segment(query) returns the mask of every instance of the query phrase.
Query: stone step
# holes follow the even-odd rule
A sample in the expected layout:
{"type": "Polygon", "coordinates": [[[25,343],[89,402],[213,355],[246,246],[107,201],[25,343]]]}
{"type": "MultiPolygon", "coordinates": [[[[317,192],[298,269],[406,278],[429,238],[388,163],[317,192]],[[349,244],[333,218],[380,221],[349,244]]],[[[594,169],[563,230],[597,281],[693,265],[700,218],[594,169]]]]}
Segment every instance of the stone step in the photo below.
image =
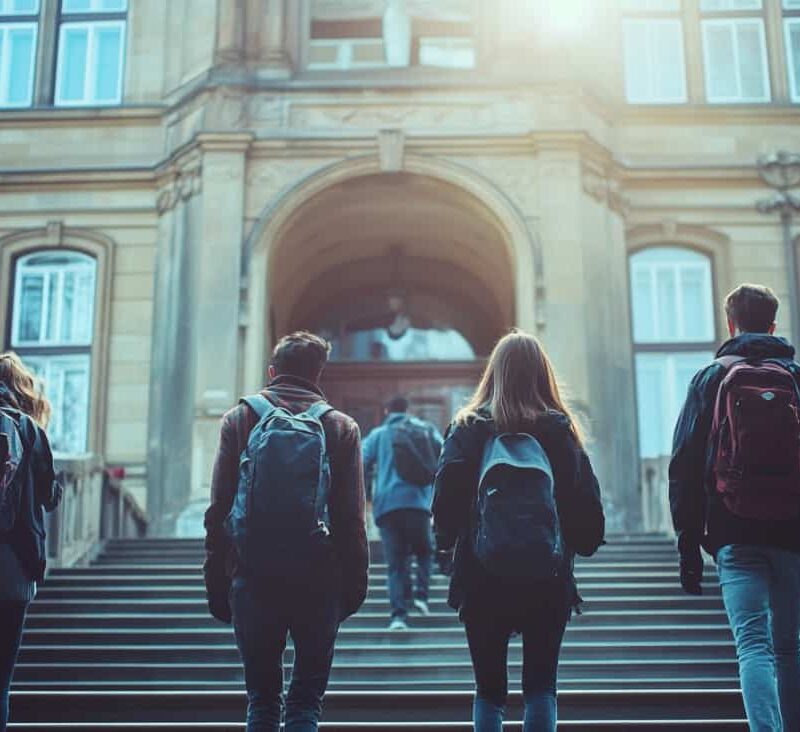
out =
{"type": "MultiPolygon", "coordinates": [[[[135,629],[119,627],[112,630],[92,627],[72,628],[26,629],[23,635],[25,645],[55,645],[63,643],[86,645],[149,645],[153,643],[177,645],[229,645],[233,643],[233,630],[218,623],[216,627],[179,629],[161,626],[148,629],[135,629]]],[[[583,642],[603,642],[688,641],[716,640],[731,642],[731,631],[725,623],[710,625],[620,625],[595,627],[585,624],[567,626],[566,639],[583,642]]],[[[339,631],[338,643],[349,642],[398,645],[464,641],[464,629],[458,624],[440,628],[412,628],[403,633],[392,632],[382,628],[365,628],[345,623],[339,631]]],[[[519,638],[514,638],[511,643],[520,643],[519,638]]]]}
{"type": "MultiPolygon", "coordinates": [[[[20,722],[61,722],[68,708],[71,722],[112,722],[126,719],[140,722],[187,721],[239,722],[243,717],[245,701],[244,692],[228,691],[209,692],[169,691],[122,692],[97,690],[88,692],[34,691],[15,691],[12,699],[14,719],[20,722]]],[[[700,689],[692,690],[621,690],[617,691],[565,690],[559,696],[559,717],[565,721],[593,719],[610,721],[619,718],[622,708],[627,718],[651,721],[713,718],[737,720],[744,717],[739,689],[700,689]]],[[[332,691],[326,697],[324,719],[330,722],[371,722],[375,720],[399,722],[468,722],[471,717],[472,693],[456,691],[426,692],[356,692],[332,691]]],[[[509,696],[509,714],[511,718],[521,716],[519,693],[509,696]]]]}
{"type": "MultiPolygon", "coordinates": [[[[207,612],[207,606],[204,598],[174,599],[146,598],[134,601],[129,598],[103,599],[73,599],[68,596],[64,598],[40,598],[33,603],[29,611],[31,614],[50,613],[120,612],[156,614],[186,612],[198,613],[207,612]]],[[[722,600],[716,595],[706,594],[702,596],[674,595],[655,596],[642,594],[633,595],[585,598],[584,609],[587,614],[595,610],[629,610],[637,608],[653,610],[698,609],[720,609],[722,600]]],[[[387,611],[388,603],[384,600],[368,599],[364,605],[364,610],[373,612],[380,611],[387,611]]],[[[452,612],[443,600],[435,600],[430,603],[431,610],[438,613],[452,612]]]]}
{"type": "MultiPolygon", "coordinates": [[[[53,585],[46,583],[39,589],[38,596],[41,601],[69,598],[74,600],[87,599],[162,599],[166,600],[181,599],[205,599],[206,593],[203,584],[158,586],[113,584],[109,583],[87,586],[53,585]]],[[[676,579],[672,581],[644,582],[610,581],[606,582],[585,582],[578,584],[581,595],[587,602],[595,598],[624,596],[639,592],[652,597],[673,596],[681,592],[676,579]]],[[[382,584],[372,584],[368,591],[368,600],[388,602],[388,589],[382,584]]],[[[438,583],[429,588],[431,601],[446,601],[448,587],[438,583]]],[[[719,596],[721,592],[719,585],[715,583],[703,589],[707,596],[719,596]]]]}
{"type": "MultiPolygon", "coordinates": [[[[35,612],[29,613],[26,619],[26,629],[47,629],[60,626],[66,632],[73,628],[118,629],[122,628],[155,630],[160,629],[226,629],[224,625],[212,618],[205,609],[194,612],[170,613],[144,613],[112,612],[104,613],[78,612],[71,614],[40,612],[35,604],[35,612]]],[[[573,616],[569,626],[588,625],[595,627],[612,626],[623,623],[632,628],[638,624],[661,625],[702,625],[706,624],[723,625],[728,621],[722,608],[708,609],[677,609],[672,611],[639,609],[631,610],[595,611],[573,616]]],[[[449,609],[445,612],[433,613],[429,616],[412,615],[411,622],[416,629],[462,629],[455,612],[449,609]]],[[[343,623],[342,632],[351,627],[384,630],[387,623],[386,612],[374,612],[363,610],[343,623]]]]}
{"type": "MultiPolygon", "coordinates": [[[[57,664],[28,662],[23,659],[15,669],[15,682],[41,683],[45,679],[52,682],[67,683],[96,681],[117,682],[133,681],[213,683],[234,681],[241,684],[243,679],[243,669],[238,659],[225,663],[198,662],[108,663],[80,663],[70,660],[61,661],[57,664]]],[[[732,659],[712,659],[698,657],[692,660],[660,658],[643,659],[563,658],[559,665],[559,678],[624,679],[669,679],[686,675],[690,669],[693,676],[701,678],[730,678],[732,687],[738,687],[736,662],[732,659]]],[[[354,662],[342,660],[337,653],[331,678],[343,682],[359,682],[380,680],[417,681],[475,681],[469,658],[452,661],[440,661],[435,664],[413,658],[400,665],[375,658],[354,662]]],[[[520,679],[522,666],[515,660],[509,664],[509,678],[520,679]]]]}
{"type": "MultiPolygon", "coordinates": [[[[43,646],[27,645],[20,650],[20,661],[32,663],[59,663],[64,662],[109,664],[113,663],[238,662],[240,658],[238,651],[233,643],[218,646],[165,644],[121,645],[111,646],[66,644],[43,646]]],[[[704,657],[713,660],[735,658],[734,650],[729,640],[673,641],[650,640],[646,641],[582,642],[566,639],[562,647],[560,658],[621,660],[634,659],[682,659],[688,662],[704,657]]],[[[344,639],[336,645],[336,659],[341,662],[379,660],[383,662],[400,665],[413,661],[421,663],[439,663],[451,661],[469,660],[469,651],[464,641],[428,643],[396,643],[389,634],[383,644],[361,643],[344,639]]],[[[508,653],[510,660],[522,660],[522,643],[512,643],[508,653]]],[[[293,650],[290,646],[286,651],[287,661],[292,662],[293,650]]]]}
{"type": "MultiPolygon", "coordinates": [[[[589,719],[585,720],[558,721],[558,732],[584,731],[599,732],[747,732],[747,724],[743,721],[716,719],[650,720],[611,719],[607,721],[589,719]]],[[[90,723],[11,723],[8,730],[23,730],[27,732],[48,732],[60,730],[108,730],[112,732],[136,732],[143,730],[150,732],[173,732],[177,730],[201,730],[205,732],[227,732],[245,729],[245,723],[203,723],[194,721],[186,723],[177,722],[151,723],[118,723],[112,722],[90,723]]],[[[442,730],[449,732],[472,732],[473,727],[470,722],[418,723],[398,723],[374,721],[363,723],[321,723],[320,728],[324,732],[424,732],[442,730]]],[[[503,726],[504,732],[522,730],[522,724],[506,721],[503,726]]]]}

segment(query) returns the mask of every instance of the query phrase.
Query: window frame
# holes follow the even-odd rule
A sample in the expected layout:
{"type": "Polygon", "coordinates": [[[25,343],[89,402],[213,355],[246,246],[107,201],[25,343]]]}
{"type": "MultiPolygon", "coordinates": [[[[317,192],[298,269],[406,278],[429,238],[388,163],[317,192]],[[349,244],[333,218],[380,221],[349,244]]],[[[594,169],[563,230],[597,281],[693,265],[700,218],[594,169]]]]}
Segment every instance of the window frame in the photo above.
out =
{"type": "MultiPolygon", "coordinates": [[[[638,14],[626,13],[622,19],[622,55],[624,86],[624,94],[627,105],[677,105],[687,103],[689,99],[688,90],[685,33],[685,24],[679,13],[655,13],[649,12],[645,14],[638,14]],[[629,95],[626,38],[626,27],[632,24],[668,24],[677,24],[679,41],[680,46],[679,50],[682,62],[681,71],[682,93],[678,99],[660,98],[654,95],[647,98],[635,99],[629,95]]],[[[652,74],[651,73],[648,80],[652,88],[653,84],[652,74]]]]}
{"type": "MultiPolygon", "coordinates": [[[[93,358],[97,299],[98,295],[98,275],[99,265],[96,257],[84,251],[65,247],[42,247],[31,251],[24,251],[12,257],[10,277],[11,283],[8,337],[7,343],[23,360],[47,362],[53,363],[53,359],[62,361],[62,380],[64,368],[63,361],[69,360],[85,362],[85,379],[86,383],[85,404],[83,410],[83,423],[78,427],[83,449],[76,454],[86,453],[89,448],[89,433],[91,421],[93,358]],[[73,342],[56,341],[52,342],[42,342],[20,341],[18,337],[19,323],[18,319],[22,303],[20,283],[25,274],[26,260],[46,253],[68,253],[76,255],[85,261],[91,261],[93,265],[92,270],[93,286],[91,290],[91,310],[92,324],[88,341],[80,340],[73,342]]],[[[57,322],[61,313],[60,303],[63,299],[63,279],[61,274],[64,270],[54,266],[42,267],[46,285],[54,274],[58,277],[58,287],[59,305],[55,310],[57,322]]],[[[47,296],[43,286],[42,312],[46,311],[47,296]]],[[[60,391],[63,397],[63,382],[60,391]]],[[[65,454],[74,454],[61,450],[65,454]]],[[[43,319],[42,328],[46,325],[43,319]]],[[[55,418],[60,421],[61,416],[55,418]]]]}
{"type": "MultiPolygon", "coordinates": [[[[800,28],[800,0],[796,0],[798,4],[794,7],[788,6],[788,0],[784,0],[782,4],[782,37],[784,45],[784,60],[786,67],[788,90],[787,95],[790,103],[800,103],[800,75],[795,72],[795,61],[792,55],[791,26],[796,25],[800,28]]],[[[800,60],[800,41],[795,52],[800,60]]]]}
{"type": "Polygon", "coordinates": [[[30,79],[26,102],[14,104],[4,101],[4,95],[7,94],[11,76],[10,69],[4,74],[3,56],[7,56],[10,52],[6,50],[8,43],[4,42],[0,51],[0,110],[16,110],[29,108],[33,105],[35,96],[40,34],[40,20],[42,9],[42,0],[36,0],[35,10],[31,12],[12,12],[3,10],[4,5],[0,7],[0,33],[7,35],[8,31],[14,28],[32,27],[33,33],[31,56],[30,79]]]}
{"type": "MultiPolygon", "coordinates": [[[[639,386],[638,356],[646,354],[659,355],[669,358],[687,354],[715,354],[718,348],[719,328],[715,306],[717,299],[717,257],[715,253],[702,248],[696,247],[678,239],[674,241],[659,241],[632,247],[627,251],[627,262],[632,363],[634,382],[634,396],[636,407],[638,454],[639,460],[651,459],[642,455],[639,386]],[[712,341],[637,341],[634,329],[635,318],[634,305],[634,285],[633,280],[635,255],[659,249],[682,250],[704,258],[707,262],[707,292],[712,341]]],[[[668,367],[675,372],[674,364],[668,367]]],[[[675,306],[681,301],[679,297],[675,306]]]]}
{"type": "MultiPolygon", "coordinates": [[[[128,15],[130,11],[130,1],[126,0],[124,9],[115,11],[99,10],[92,10],[76,12],[63,12],[64,0],[51,0],[58,3],[55,21],[55,44],[53,60],[52,87],[50,96],[53,108],[106,107],[121,106],[125,96],[125,77],[127,68],[128,48],[128,15]],[[97,44],[97,29],[119,26],[121,38],[119,46],[117,88],[117,93],[114,100],[97,100],[94,96],[98,74],[98,65],[89,62],[94,60],[97,44]],[[79,100],[64,100],[61,89],[64,61],[62,53],[65,30],[71,28],[86,28],[88,32],[87,39],[86,67],[83,80],[83,98],[79,100]]],[[[90,0],[94,4],[100,0],[90,0]]]]}
{"type": "Polygon", "coordinates": [[[365,35],[355,27],[360,24],[381,27],[382,17],[363,18],[355,21],[315,20],[313,16],[313,0],[297,0],[299,47],[297,71],[300,78],[339,78],[345,74],[352,78],[374,79],[378,75],[383,75],[388,79],[438,77],[449,75],[458,78],[475,73],[480,68],[482,56],[480,29],[480,15],[477,9],[473,9],[471,20],[464,22],[428,21],[434,25],[424,32],[425,22],[412,17],[411,61],[408,66],[402,67],[391,66],[385,62],[378,64],[367,64],[345,67],[338,65],[313,66],[310,61],[310,50],[315,41],[354,41],[360,39],[383,40],[383,35],[365,35]],[[471,39],[476,63],[471,68],[425,65],[419,63],[420,47],[419,38],[448,38],[471,39]],[[337,26],[331,36],[314,37],[314,23],[322,25],[326,23],[337,26]],[[465,25],[472,31],[467,35],[449,35],[440,29],[444,26],[453,26],[465,25]],[[352,24],[355,28],[346,33],[347,24],[352,24]]]}
{"type": "Polygon", "coordinates": [[[702,18],[701,23],[701,37],[706,100],[710,104],[763,104],[772,102],[771,75],[767,37],[766,26],[763,16],[757,17],[724,17],[702,18]],[[710,80],[709,46],[706,35],[706,28],[727,26],[733,29],[734,47],[733,45],[737,86],[741,92],[741,84],[739,46],[736,29],[740,24],[757,22],[761,43],[762,79],[764,83],[765,97],[761,98],[727,97],[711,97],[710,80]]]}
{"type": "Polygon", "coordinates": [[[33,104],[36,74],[36,64],[38,48],[39,30],[39,20],[7,21],[0,15],[0,34],[4,35],[4,40],[0,47],[0,110],[12,110],[30,108],[33,104]],[[12,103],[6,99],[9,90],[11,78],[10,67],[4,72],[3,60],[10,55],[10,45],[7,41],[10,31],[17,29],[32,29],[32,44],[30,62],[30,76],[27,93],[27,100],[21,103],[12,103]]]}
{"type": "MultiPolygon", "coordinates": [[[[96,455],[104,455],[106,440],[106,426],[108,371],[108,349],[110,337],[110,311],[115,245],[113,240],[98,231],[64,227],[60,221],[51,221],[45,228],[27,229],[0,236],[0,293],[5,293],[0,299],[0,344],[6,350],[11,348],[12,309],[14,300],[14,262],[24,256],[38,252],[58,250],[73,251],[95,259],[96,264],[94,314],[89,374],[89,396],[87,438],[87,451],[96,455]]],[[[35,349],[29,349],[32,356],[35,349]]]]}

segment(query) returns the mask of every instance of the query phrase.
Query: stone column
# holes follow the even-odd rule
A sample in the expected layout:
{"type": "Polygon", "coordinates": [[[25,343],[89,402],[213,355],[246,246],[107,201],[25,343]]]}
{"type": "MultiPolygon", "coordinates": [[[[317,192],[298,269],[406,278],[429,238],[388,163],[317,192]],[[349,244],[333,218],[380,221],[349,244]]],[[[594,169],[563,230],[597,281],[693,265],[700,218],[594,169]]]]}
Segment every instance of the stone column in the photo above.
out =
{"type": "Polygon", "coordinates": [[[195,161],[176,172],[159,194],[157,205],[160,216],[158,253],[156,262],[148,434],[148,482],[147,509],[150,520],[150,532],[154,535],[171,535],[178,514],[186,502],[190,491],[193,396],[193,359],[187,358],[193,342],[194,266],[195,260],[191,251],[194,211],[201,186],[201,169],[195,161]]]}
{"type": "Polygon", "coordinates": [[[192,524],[208,503],[212,463],[218,443],[220,416],[237,402],[239,395],[241,254],[243,235],[246,152],[252,137],[244,134],[216,135],[205,134],[198,138],[202,153],[202,188],[197,219],[198,231],[193,243],[193,255],[196,261],[194,273],[193,341],[187,355],[194,367],[192,441],[192,474],[189,500],[194,506],[187,524],[192,524]]]}
{"type": "Polygon", "coordinates": [[[292,71],[292,55],[297,56],[300,44],[299,29],[295,21],[305,3],[293,0],[241,0],[245,7],[245,55],[247,62],[261,78],[288,78],[292,71]],[[298,34],[297,38],[289,37],[298,34]]]}
{"type": "Polygon", "coordinates": [[[569,400],[585,416],[591,439],[588,447],[602,487],[611,529],[630,530],[640,527],[640,514],[633,364],[627,301],[627,267],[622,221],[618,211],[619,196],[606,176],[588,168],[576,149],[541,149],[538,159],[540,223],[547,297],[547,319],[543,339],[566,386],[569,400]]]}

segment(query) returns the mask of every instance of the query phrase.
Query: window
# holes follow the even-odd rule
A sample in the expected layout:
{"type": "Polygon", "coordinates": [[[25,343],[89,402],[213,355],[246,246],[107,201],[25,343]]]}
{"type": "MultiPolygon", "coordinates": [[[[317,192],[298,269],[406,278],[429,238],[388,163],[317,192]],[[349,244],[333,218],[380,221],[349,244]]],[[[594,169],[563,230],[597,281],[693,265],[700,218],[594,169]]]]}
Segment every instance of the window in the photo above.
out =
{"type": "Polygon", "coordinates": [[[53,406],[53,420],[48,431],[55,451],[79,453],[86,451],[88,425],[91,351],[93,334],[96,278],[96,259],[83,254],[67,250],[50,250],[26,255],[17,260],[15,265],[12,313],[11,346],[43,381],[46,393],[53,406]]]}
{"type": "Polygon", "coordinates": [[[122,85],[126,31],[127,0],[62,0],[59,30],[55,104],[60,106],[103,105],[119,104],[122,99],[122,85]]]}
{"type": "Polygon", "coordinates": [[[789,92],[792,102],[800,102],[800,0],[784,0],[784,7],[785,13],[784,22],[785,42],[787,57],[789,83],[790,87],[789,92]]]}
{"type": "Polygon", "coordinates": [[[715,333],[711,263],[708,257],[688,249],[668,247],[657,247],[638,252],[630,257],[630,273],[638,414],[641,454],[643,458],[658,458],[670,455],[674,426],[692,376],[715,356],[715,333]]]}
{"type": "Polygon", "coordinates": [[[39,0],[0,0],[0,108],[11,108],[28,107],[32,105],[38,26],[39,0]]]}
{"type": "Polygon", "coordinates": [[[706,92],[708,101],[714,103],[748,103],[769,102],[771,97],[762,0],[701,0],[700,8],[705,17],[701,20],[706,92]]]}
{"type": "Polygon", "coordinates": [[[623,22],[624,54],[626,93],[627,100],[632,103],[647,103],[664,104],[685,102],[687,98],[682,24],[680,19],[662,18],[626,18],[623,22]]]}
{"type": "Polygon", "coordinates": [[[460,69],[474,69],[476,58],[470,0],[406,0],[313,0],[308,57],[308,68],[316,70],[340,70],[418,66],[460,69]]]}

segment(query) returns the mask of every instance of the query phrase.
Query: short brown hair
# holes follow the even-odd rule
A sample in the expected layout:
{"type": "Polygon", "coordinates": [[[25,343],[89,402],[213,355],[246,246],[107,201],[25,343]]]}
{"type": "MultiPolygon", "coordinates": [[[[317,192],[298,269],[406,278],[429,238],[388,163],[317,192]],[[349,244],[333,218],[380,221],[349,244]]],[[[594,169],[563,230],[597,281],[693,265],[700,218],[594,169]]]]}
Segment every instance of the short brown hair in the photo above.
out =
{"type": "Polygon", "coordinates": [[[768,331],[770,327],[775,321],[777,311],[780,303],[773,291],[769,287],[753,284],[742,284],[730,293],[725,300],[725,309],[728,319],[742,332],[764,333],[768,331]]]}
{"type": "Polygon", "coordinates": [[[327,361],[331,348],[330,344],[322,338],[312,333],[305,331],[299,331],[282,337],[276,345],[272,353],[271,364],[279,375],[293,375],[314,382],[318,380],[327,361]]]}

